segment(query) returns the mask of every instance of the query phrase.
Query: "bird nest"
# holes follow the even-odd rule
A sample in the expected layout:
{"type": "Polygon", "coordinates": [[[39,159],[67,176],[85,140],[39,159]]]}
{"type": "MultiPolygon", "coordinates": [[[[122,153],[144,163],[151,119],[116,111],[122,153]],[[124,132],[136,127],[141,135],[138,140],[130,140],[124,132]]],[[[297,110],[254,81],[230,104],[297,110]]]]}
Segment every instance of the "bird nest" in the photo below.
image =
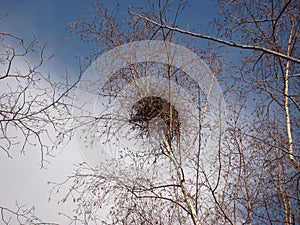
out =
{"type": "Polygon", "coordinates": [[[130,114],[130,118],[129,122],[133,125],[133,130],[138,129],[142,137],[150,135],[151,122],[157,118],[164,123],[164,133],[170,145],[173,140],[179,141],[180,127],[179,113],[171,103],[164,99],[160,97],[154,96],[149,96],[141,99],[132,106],[130,114]]]}

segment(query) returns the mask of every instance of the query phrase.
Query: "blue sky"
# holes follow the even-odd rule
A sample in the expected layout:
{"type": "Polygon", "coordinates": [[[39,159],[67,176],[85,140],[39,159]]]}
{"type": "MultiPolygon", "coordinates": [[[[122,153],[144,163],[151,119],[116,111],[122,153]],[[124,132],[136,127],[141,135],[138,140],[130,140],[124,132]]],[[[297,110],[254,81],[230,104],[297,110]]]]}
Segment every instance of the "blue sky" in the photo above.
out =
{"type": "MultiPolygon", "coordinates": [[[[26,1],[20,0],[0,0],[0,14],[7,15],[0,20],[0,28],[2,32],[8,32],[20,37],[28,41],[32,40],[33,35],[39,36],[41,43],[47,43],[46,53],[55,57],[48,63],[47,67],[52,75],[59,76],[67,70],[78,74],[75,56],[86,56],[89,52],[90,45],[80,43],[76,37],[65,43],[61,43],[68,35],[66,29],[66,25],[74,21],[81,16],[85,16],[87,11],[91,6],[94,1],[90,0],[74,0],[70,1],[64,0],[30,0],[26,1]]],[[[0,205],[5,205],[13,208],[16,198],[20,204],[25,204],[29,206],[35,205],[37,214],[48,220],[55,222],[65,223],[57,215],[58,211],[67,211],[73,206],[67,204],[63,207],[56,204],[57,199],[48,203],[49,186],[47,184],[48,180],[54,181],[56,180],[60,181],[72,172],[73,164],[83,161],[73,142],[56,157],[51,160],[47,170],[39,170],[39,157],[38,153],[28,151],[26,156],[18,155],[12,160],[0,157],[0,175],[1,179],[0,196],[0,205]]],[[[213,7],[216,2],[208,1],[193,0],[182,16],[179,24],[183,26],[187,22],[189,22],[189,27],[196,29],[199,24],[205,24],[217,14],[216,8],[213,7]]],[[[112,0],[103,2],[112,9],[117,3],[120,3],[120,14],[126,14],[130,3],[125,0],[112,0]]],[[[136,1],[133,2],[135,6],[145,4],[145,1],[136,1]]]]}
{"type": "Polygon", "coordinates": [[[65,67],[71,67],[76,65],[73,64],[75,56],[83,56],[87,54],[86,48],[76,41],[72,41],[67,44],[63,44],[62,40],[69,36],[65,26],[83,14],[84,8],[88,8],[93,2],[88,0],[84,1],[77,0],[75,1],[60,1],[56,0],[48,1],[43,1],[33,0],[27,1],[17,0],[13,1],[9,0],[1,0],[1,14],[7,15],[0,22],[0,26],[3,31],[12,33],[15,35],[23,38],[29,42],[33,39],[33,35],[39,37],[41,43],[47,43],[46,53],[49,55],[54,55],[54,59],[51,63],[55,64],[55,67],[58,67],[65,72],[65,67]]]}
{"type": "MultiPolygon", "coordinates": [[[[33,35],[39,36],[41,43],[47,43],[46,52],[50,55],[55,55],[54,59],[51,64],[65,72],[65,67],[69,67],[68,70],[72,70],[76,63],[75,56],[83,57],[87,55],[91,46],[80,42],[74,37],[67,42],[61,42],[67,38],[69,34],[66,29],[66,25],[75,21],[78,17],[86,16],[88,11],[94,2],[93,0],[74,0],[70,1],[64,0],[53,0],[49,1],[43,0],[31,0],[27,1],[17,0],[0,0],[1,3],[0,14],[7,16],[0,20],[1,31],[10,32],[28,41],[32,40],[33,35]]],[[[188,22],[190,29],[197,29],[198,25],[202,24],[205,28],[208,21],[212,19],[217,12],[214,6],[216,2],[207,0],[203,1],[195,0],[191,0],[189,5],[181,16],[178,24],[185,27],[188,22]]],[[[118,4],[120,5],[120,16],[127,14],[128,9],[131,4],[135,6],[143,6],[146,1],[132,0],[105,0],[104,5],[112,9],[118,4]]]]}

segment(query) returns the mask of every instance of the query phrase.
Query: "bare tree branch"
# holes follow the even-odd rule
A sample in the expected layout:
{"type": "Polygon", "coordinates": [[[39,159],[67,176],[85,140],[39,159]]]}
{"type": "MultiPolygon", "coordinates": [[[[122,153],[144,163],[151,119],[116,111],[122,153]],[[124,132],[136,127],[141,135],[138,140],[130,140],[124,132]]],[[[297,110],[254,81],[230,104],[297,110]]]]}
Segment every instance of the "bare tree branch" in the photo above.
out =
{"type": "Polygon", "coordinates": [[[168,25],[162,24],[147,17],[141,15],[141,14],[131,11],[130,12],[130,13],[144,20],[162,28],[168,29],[177,32],[187,35],[192,35],[190,36],[196,37],[207,40],[209,40],[222,44],[232,47],[236,48],[253,50],[263,52],[269,54],[300,64],[300,59],[295,58],[279,52],[266,48],[260,46],[252,45],[245,45],[233,42],[228,41],[218,38],[211,36],[201,34],[192,32],[187,30],[179,29],[181,28],[173,27],[168,25]]]}

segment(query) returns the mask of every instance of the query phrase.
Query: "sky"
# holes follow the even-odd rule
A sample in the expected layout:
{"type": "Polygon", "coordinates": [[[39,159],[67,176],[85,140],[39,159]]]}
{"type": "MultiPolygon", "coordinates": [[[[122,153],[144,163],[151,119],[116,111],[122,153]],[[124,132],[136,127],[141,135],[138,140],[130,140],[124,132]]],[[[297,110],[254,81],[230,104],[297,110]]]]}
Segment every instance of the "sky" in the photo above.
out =
{"type": "MultiPolygon", "coordinates": [[[[26,1],[20,0],[0,0],[0,15],[7,15],[0,20],[0,30],[3,32],[8,32],[28,40],[32,40],[34,34],[39,38],[41,43],[47,43],[46,53],[50,55],[54,55],[53,59],[47,63],[46,67],[52,75],[61,77],[67,69],[70,73],[78,73],[76,57],[83,57],[88,55],[90,46],[79,42],[75,37],[66,42],[64,40],[69,36],[65,26],[74,21],[81,16],[85,16],[87,11],[91,6],[94,1],[90,0],[74,0],[70,1],[64,0],[30,0],[26,1]]],[[[76,163],[84,161],[75,142],[71,141],[68,146],[61,151],[55,158],[50,159],[50,163],[46,169],[40,169],[39,164],[39,154],[28,150],[25,155],[16,154],[12,160],[2,156],[0,159],[0,176],[1,180],[0,191],[0,205],[14,208],[16,199],[20,205],[25,205],[28,207],[35,206],[36,214],[47,221],[57,222],[64,224],[65,219],[58,216],[58,212],[68,212],[72,207],[72,203],[61,205],[56,204],[60,197],[55,198],[48,202],[49,192],[50,188],[46,181],[61,181],[67,176],[71,174],[76,163]]],[[[206,24],[217,12],[213,6],[215,2],[195,0],[190,2],[191,6],[184,12],[183,17],[191,24],[188,26],[196,28],[197,24],[206,24]]],[[[123,1],[112,0],[110,1],[104,1],[105,5],[112,7],[120,2],[120,14],[126,14],[131,1],[121,0],[123,1]]],[[[134,5],[143,5],[145,1],[134,1],[134,5]]],[[[180,20],[178,24],[184,24],[180,20]]]]}
{"type": "MultiPolygon", "coordinates": [[[[31,0],[27,1],[17,0],[0,0],[1,5],[0,10],[0,15],[6,15],[0,22],[1,29],[6,32],[10,32],[29,41],[35,36],[39,37],[42,43],[47,43],[47,53],[55,56],[51,63],[57,68],[64,70],[66,66],[70,69],[75,66],[77,62],[75,58],[79,56],[84,57],[89,53],[89,48],[86,44],[80,43],[75,37],[68,40],[69,33],[66,29],[66,25],[71,23],[81,16],[86,16],[88,11],[94,2],[93,0],[72,0],[72,2],[65,0],[55,0],[47,1],[31,0]],[[68,41],[64,42],[67,38],[68,41]]],[[[188,22],[190,28],[197,28],[199,24],[206,24],[216,12],[215,6],[215,1],[206,0],[204,1],[192,0],[187,8],[181,18],[185,18],[185,21],[181,20],[177,21],[179,25],[184,25],[188,22]]],[[[119,15],[126,15],[131,4],[137,6],[144,5],[146,1],[134,0],[107,0],[103,3],[109,8],[114,8],[118,3],[120,7],[119,15]]]]}

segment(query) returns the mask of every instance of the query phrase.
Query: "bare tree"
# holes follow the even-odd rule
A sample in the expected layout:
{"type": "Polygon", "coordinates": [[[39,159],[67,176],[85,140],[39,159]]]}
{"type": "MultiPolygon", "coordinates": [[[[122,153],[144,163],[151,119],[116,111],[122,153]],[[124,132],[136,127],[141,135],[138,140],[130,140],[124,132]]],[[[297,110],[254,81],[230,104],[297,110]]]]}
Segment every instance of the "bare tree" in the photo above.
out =
{"type": "Polygon", "coordinates": [[[33,207],[29,209],[24,206],[20,206],[17,201],[16,204],[16,210],[12,210],[6,207],[2,206],[0,206],[1,221],[6,225],[13,224],[29,224],[27,225],[36,224],[53,225],[57,225],[57,223],[46,222],[41,220],[35,215],[35,211],[34,207],[33,207]]]}
{"type": "MultiPolygon", "coordinates": [[[[179,28],[164,21],[158,21],[138,13],[133,14],[153,24],[179,33],[213,41],[225,45],[242,49],[248,49],[253,51],[242,51],[243,59],[237,67],[236,73],[241,75],[235,76],[234,81],[237,86],[235,94],[241,94],[241,100],[247,102],[241,106],[252,113],[250,119],[243,117],[243,110],[238,110],[234,121],[243,125],[237,129],[236,124],[231,135],[235,143],[233,148],[239,157],[236,166],[238,172],[237,179],[234,204],[236,210],[240,203],[244,208],[244,212],[234,211],[235,215],[240,215],[247,224],[264,223],[295,224],[299,223],[298,213],[299,203],[298,183],[299,177],[299,144],[292,140],[297,140],[298,133],[299,111],[299,56],[298,48],[299,44],[299,1],[271,1],[263,3],[258,1],[219,1],[223,18],[215,21],[219,36],[197,33],[179,28]],[[252,190],[254,184],[256,189],[252,190]],[[238,199],[242,200],[239,204],[238,199]]],[[[235,224],[238,218],[234,218],[235,224]]]]}
{"type": "Polygon", "coordinates": [[[41,155],[41,165],[43,167],[47,156],[51,156],[53,148],[67,136],[66,125],[71,119],[70,115],[71,105],[71,100],[68,96],[69,90],[74,86],[66,84],[64,78],[57,82],[43,71],[42,67],[52,56],[45,56],[45,45],[40,45],[36,37],[29,43],[22,39],[9,33],[0,32],[1,56],[0,60],[1,66],[1,91],[0,130],[1,134],[0,143],[0,148],[5,152],[8,157],[12,157],[12,149],[18,149],[22,154],[29,148],[39,150],[41,155]]]}
{"type": "Polygon", "coordinates": [[[296,1],[271,1],[267,3],[244,1],[229,1],[231,2],[220,1],[219,5],[224,16],[224,22],[221,23],[216,20],[215,24],[218,30],[219,37],[197,33],[178,28],[163,21],[156,21],[146,16],[133,12],[132,14],[159,27],[183,34],[205,39],[236,48],[254,50],[250,55],[247,51],[244,54],[245,59],[240,67],[242,74],[251,74],[251,76],[243,76],[243,83],[248,84],[252,90],[263,91],[273,101],[280,107],[284,109],[285,115],[286,126],[287,146],[286,150],[292,164],[299,173],[299,162],[297,161],[298,155],[294,153],[293,146],[293,139],[291,123],[291,114],[295,115],[299,111],[298,94],[296,91],[298,85],[297,82],[299,75],[297,71],[300,62],[297,56],[299,55],[297,51],[299,43],[297,38],[299,34],[299,3],[296,1]],[[296,110],[296,113],[290,112],[296,110]]]}
{"type": "MultiPolygon", "coordinates": [[[[95,17],[91,22],[82,18],[78,21],[70,24],[69,29],[85,40],[95,41],[101,47],[94,52],[101,52],[103,48],[110,50],[110,54],[116,53],[112,63],[120,58],[127,63],[122,69],[101,57],[91,65],[96,65],[94,69],[87,70],[87,74],[95,72],[102,74],[101,66],[112,64],[114,71],[107,80],[89,80],[83,76],[82,85],[79,85],[79,97],[92,93],[100,98],[102,106],[95,114],[91,113],[88,108],[94,109],[97,105],[88,97],[83,98],[90,101],[77,103],[78,117],[77,126],[81,131],[79,138],[83,148],[87,147],[94,151],[119,151],[115,158],[111,158],[94,168],[81,164],[75,173],[62,183],[54,183],[53,193],[70,185],[72,185],[62,203],[70,198],[78,204],[75,220],[86,224],[105,222],[111,224],[184,224],[188,223],[199,224],[232,222],[228,204],[222,200],[229,169],[223,146],[223,103],[217,98],[216,77],[222,70],[218,57],[208,50],[203,54],[213,72],[201,61],[196,65],[204,67],[195,72],[203,81],[201,85],[205,84],[205,88],[199,86],[199,82],[189,74],[187,69],[194,59],[186,57],[187,62],[182,61],[182,66],[178,67],[172,65],[172,61],[178,61],[172,50],[163,51],[166,58],[170,58],[170,63],[156,62],[149,53],[149,60],[135,62],[133,54],[129,56],[122,54],[123,47],[117,48],[120,44],[147,39],[163,40],[167,46],[167,41],[176,41],[174,34],[158,27],[135,20],[135,16],[129,16],[127,21],[128,27],[123,24],[118,24],[115,15],[117,9],[111,14],[100,1],[94,5],[95,17]],[[107,218],[100,218],[96,213],[103,208],[107,208],[107,218]],[[130,140],[130,145],[123,144],[121,139],[130,140]],[[207,136],[210,131],[215,131],[214,135],[207,136]],[[215,106],[210,102],[216,101],[215,106]]],[[[175,22],[179,13],[185,6],[185,2],[180,2],[176,5],[171,5],[167,1],[157,3],[154,8],[150,5],[149,14],[156,18],[156,10],[161,13],[158,18],[175,22]],[[174,17],[169,18],[169,14],[174,8],[177,10],[174,17]]],[[[140,58],[149,50],[145,47],[138,50],[128,44],[129,48],[140,52],[140,58]]],[[[191,43],[187,38],[186,48],[191,43]]]]}
{"type": "MultiPolygon", "coordinates": [[[[53,57],[47,55],[45,51],[46,45],[41,45],[37,37],[33,37],[32,41],[29,42],[11,33],[0,31],[0,80],[1,84],[0,97],[0,152],[3,157],[13,158],[19,153],[24,154],[28,151],[37,151],[40,156],[40,164],[41,168],[46,166],[45,164],[49,163],[49,157],[53,157],[58,146],[69,140],[72,134],[72,129],[69,130],[69,124],[72,120],[71,115],[72,100],[70,92],[76,83],[72,85],[68,83],[68,75],[64,77],[62,76],[58,79],[50,75],[43,66],[53,57]]],[[[5,206],[0,205],[1,217],[1,221],[5,224],[54,224],[44,222],[35,215],[34,207],[30,208],[16,204],[15,209],[11,209],[5,206]]],[[[61,76],[56,74],[57,77],[61,76]]]]}
{"type": "MultiPolygon", "coordinates": [[[[68,25],[69,31],[79,36],[81,41],[95,42],[95,48],[89,60],[93,60],[104,51],[109,51],[99,58],[86,73],[98,74],[100,79],[88,80],[83,75],[73,109],[77,113],[72,128],[80,131],[77,137],[83,149],[97,152],[98,157],[109,153],[109,157],[101,159],[96,157],[87,163],[79,164],[73,174],[62,182],[54,182],[50,197],[57,191],[65,190],[66,194],[61,203],[71,199],[78,204],[73,216],[66,215],[73,224],[206,224],[299,224],[299,144],[296,140],[299,122],[299,1],[271,1],[262,3],[258,1],[220,1],[221,16],[214,21],[217,32],[204,34],[178,28],[177,21],[186,6],[186,1],[175,2],[158,0],[142,8],[133,8],[123,22],[119,19],[118,8],[112,11],[108,10],[100,0],[93,5],[93,19],[83,18],[68,25]],[[205,69],[197,72],[206,79],[199,83],[184,66],[191,62],[177,60],[170,41],[184,46],[178,54],[188,49],[200,54],[208,66],[197,60],[205,69]],[[137,40],[143,46],[148,46],[141,40],[152,40],[159,45],[163,40],[167,48],[161,47],[168,61],[162,62],[153,59],[149,50],[156,46],[132,49],[130,57],[123,52],[124,44],[130,49],[137,40]],[[223,64],[218,46],[223,45],[242,49],[242,61],[233,60],[232,64],[223,64]],[[219,100],[216,87],[217,81],[221,81],[228,100],[226,108],[228,115],[223,114],[224,107],[219,100]],[[198,38],[209,40],[211,48],[203,50],[193,46],[198,38]],[[80,102],[84,92],[97,96],[80,102]],[[100,75],[106,71],[112,72],[103,81],[100,75]],[[146,51],[150,60],[135,60],[146,56],[146,51]],[[109,61],[104,57],[116,53],[109,61]],[[202,75],[209,71],[209,78],[202,75]],[[122,67],[116,65],[122,60],[122,67]]],[[[44,115],[48,108],[56,105],[62,98],[51,98],[54,104],[42,105],[35,115],[44,115]]],[[[6,62],[11,62],[18,54],[8,54],[6,62]]],[[[20,94],[25,96],[26,87],[20,94]]],[[[12,137],[6,136],[6,141],[10,141],[12,137]]],[[[54,128],[60,130],[58,122],[54,128]]],[[[6,70],[11,71],[9,64],[6,70]]]]}
{"type": "MultiPolygon", "coordinates": [[[[184,155],[173,155],[177,149],[176,138],[170,142],[170,134],[174,133],[173,126],[182,132],[181,116],[179,111],[179,123],[169,123],[177,118],[177,112],[172,110],[173,103],[169,98],[165,99],[171,110],[162,111],[170,115],[167,120],[167,126],[163,126],[159,148],[173,169],[170,182],[166,177],[164,184],[158,184],[143,176],[132,180],[133,174],[122,171],[107,171],[100,169],[102,176],[92,173],[82,173],[78,170],[68,181],[81,184],[80,180],[84,179],[84,183],[91,179],[100,186],[87,185],[79,193],[91,192],[90,196],[94,196],[93,205],[103,206],[97,201],[100,194],[96,191],[98,187],[104,187],[101,196],[114,192],[116,205],[111,209],[112,223],[152,224],[185,223],[204,224],[208,223],[243,224],[297,224],[299,203],[298,183],[299,175],[299,146],[293,139],[297,138],[299,108],[298,103],[298,75],[299,61],[298,57],[299,5],[298,1],[271,1],[267,3],[244,1],[218,2],[222,13],[221,20],[216,20],[215,25],[218,31],[215,36],[198,33],[178,28],[176,23],[180,10],[170,20],[169,11],[177,7],[166,1],[159,1],[148,8],[132,9],[129,19],[129,29],[116,21],[117,10],[110,14],[100,2],[95,5],[95,23],[83,19],[70,25],[71,31],[77,33],[84,40],[91,40],[109,49],[128,42],[147,38],[178,42],[191,47],[189,36],[205,39],[221,44],[242,49],[243,60],[230,70],[230,79],[226,85],[228,85],[227,96],[237,101],[229,104],[227,140],[221,138],[216,146],[218,154],[215,161],[216,173],[209,173],[207,168],[203,168],[199,162],[203,141],[206,137],[201,118],[207,113],[203,99],[200,108],[204,111],[199,111],[199,136],[198,147],[192,141],[194,150],[188,168],[181,166],[180,161],[184,155]],[[157,209],[166,208],[166,201],[175,212],[169,208],[162,218],[157,209]],[[176,33],[184,35],[185,41],[182,41],[176,33]],[[119,173],[124,175],[120,179],[119,173]],[[150,205],[150,210],[145,206],[150,205]],[[207,205],[207,201],[213,203],[207,205]]],[[[116,97],[127,83],[135,83],[137,79],[148,76],[150,65],[131,65],[128,68],[115,74],[106,86],[106,95],[116,97]]],[[[161,113],[153,112],[150,106],[154,100],[149,101],[142,96],[136,99],[135,117],[129,119],[138,128],[142,130],[140,137],[147,139],[152,118],[161,113]]],[[[190,89],[189,95],[193,96],[197,91],[187,77],[181,73],[174,81],[190,89]]],[[[210,58],[206,61],[215,75],[222,71],[216,58],[208,51],[210,58]]],[[[157,157],[150,162],[162,160],[156,149],[147,149],[148,153],[147,157],[157,157]]],[[[172,67],[165,66],[166,77],[172,80],[172,67]]],[[[80,197],[79,208],[85,207],[80,197]]],[[[73,194],[77,188],[71,188],[69,195],[73,194]]],[[[207,92],[204,98],[209,99],[207,92]]],[[[59,189],[61,184],[56,184],[59,189]]],[[[158,127],[161,121],[157,121],[158,127]]]]}

